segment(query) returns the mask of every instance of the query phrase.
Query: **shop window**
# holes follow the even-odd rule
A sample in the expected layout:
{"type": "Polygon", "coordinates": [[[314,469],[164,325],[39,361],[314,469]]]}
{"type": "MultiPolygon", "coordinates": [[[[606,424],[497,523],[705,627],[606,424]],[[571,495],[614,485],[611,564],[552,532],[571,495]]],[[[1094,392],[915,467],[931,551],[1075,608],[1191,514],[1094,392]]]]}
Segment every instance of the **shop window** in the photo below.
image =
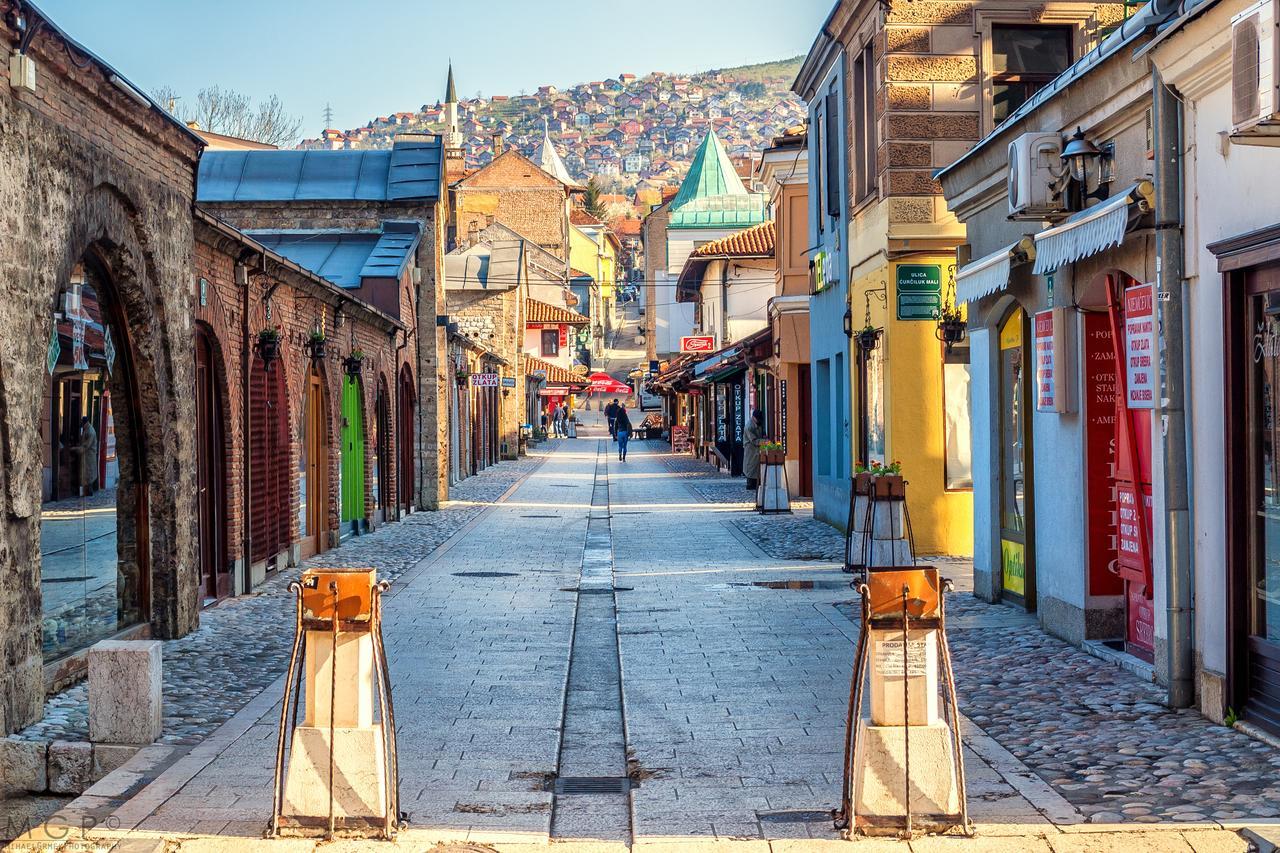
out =
{"type": "Polygon", "coordinates": [[[839,95],[834,81],[829,88],[825,98],[825,111],[827,122],[827,133],[824,139],[824,158],[827,177],[825,192],[826,213],[833,219],[839,219],[841,211],[841,183],[837,179],[840,173],[840,150],[838,129],[840,112],[839,105],[839,95]]]}
{"type": "Polygon", "coordinates": [[[945,488],[949,490],[964,490],[973,488],[971,456],[971,438],[969,408],[970,400],[970,368],[969,347],[966,343],[955,346],[943,355],[943,398],[945,438],[945,455],[944,460],[945,488]]]}
{"type": "Polygon", "coordinates": [[[541,331],[541,355],[544,357],[553,357],[558,356],[560,348],[559,343],[559,333],[557,329],[545,329],[541,331]]]}
{"type": "Polygon", "coordinates": [[[859,405],[859,430],[858,443],[860,459],[865,465],[873,462],[886,463],[886,432],[883,377],[884,372],[883,355],[884,343],[875,348],[861,353],[859,357],[858,393],[859,405]]]}
{"type": "Polygon", "coordinates": [[[143,621],[146,593],[145,555],[139,552],[136,519],[141,494],[142,440],[135,412],[135,391],[121,306],[114,302],[107,278],[90,263],[76,266],[55,303],[47,352],[48,379],[42,407],[42,500],[40,525],[43,652],[46,660],[59,658],[143,621]]]}
{"type": "Polygon", "coordinates": [[[1000,124],[1019,107],[1070,65],[1072,60],[1072,32],[1071,27],[1022,25],[994,25],[992,29],[993,117],[995,125],[1000,124]]]}
{"type": "Polygon", "coordinates": [[[816,364],[814,388],[815,387],[815,465],[819,476],[828,476],[832,475],[831,462],[833,458],[831,436],[831,377],[830,360],[821,358],[816,364]]]}

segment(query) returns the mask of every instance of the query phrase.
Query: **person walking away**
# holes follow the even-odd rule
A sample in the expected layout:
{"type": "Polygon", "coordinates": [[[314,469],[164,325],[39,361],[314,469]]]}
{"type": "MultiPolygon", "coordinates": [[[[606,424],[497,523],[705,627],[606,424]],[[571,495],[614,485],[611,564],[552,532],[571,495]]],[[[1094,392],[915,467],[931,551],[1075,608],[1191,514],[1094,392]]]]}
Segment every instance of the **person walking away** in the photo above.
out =
{"type": "Polygon", "coordinates": [[[617,439],[615,420],[621,407],[617,398],[605,407],[605,414],[608,421],[609,430],[612,440],[616,441],[617,439]]]}
{"type": "Polygon", "coordinates": [[[762,410],[755,409],[744,433],[743,468],[746,479],[746,487],[750,490],[755,490],[758,486],[760,465],[760,445],[764,438],[764,414],[762,410]]]}
{"type": "Polygon", "coordinates": [[[553,408],[552,417],[555,434],[559,437],[564,437],[564,427],[562,417],[562,412],[561,407],[557,406],[553,408]]]}
{"type": "Polygon", "coordinates": [[[616,439],[619,445],[619,461],[625,461],[627,454],[628,444],[633,428],[624,406],[618,405],[614,422],[616,429],[616,439]]]}
{"type": "Polygon", "coordinates": [[[549,422],[549,417],[544,409],[540,417],[541,426],[544,437],[549,436],[548,430],[549,422]]]}
{"type": "Polygon", "coordinates": [[[562,403],[559,411],[561,423],[562,437],[569,437],[568,423],[569,419],[569,409],[566,403],[562,403]]]}

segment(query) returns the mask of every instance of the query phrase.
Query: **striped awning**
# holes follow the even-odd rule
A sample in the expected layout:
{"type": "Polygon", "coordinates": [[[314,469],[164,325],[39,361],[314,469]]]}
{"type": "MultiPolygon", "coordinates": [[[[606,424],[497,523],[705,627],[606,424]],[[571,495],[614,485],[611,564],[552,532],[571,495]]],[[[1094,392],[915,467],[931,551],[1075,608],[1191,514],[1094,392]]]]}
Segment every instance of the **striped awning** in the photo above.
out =
{"type": "Polygon", "coordinates": [[[1014,265],[1024,263],[1035,257],[1035,248],[1031,237],[1024,238],[964,266],[956,273],[956,303],[968,303],[1003,290],[1007,287],[1011,270],[1014,265]]]}
{"type": "Polygon", "coordinates": [[[1149,211],[1154,195],[1152,182],[1143,180],[1099,204],[1077,213],[1055,226],[1039,233],[1034,236],[1036,254],[1033,272],[1038,275],[1046,273],[1121,244],[1136,215],[1149,211]]]}

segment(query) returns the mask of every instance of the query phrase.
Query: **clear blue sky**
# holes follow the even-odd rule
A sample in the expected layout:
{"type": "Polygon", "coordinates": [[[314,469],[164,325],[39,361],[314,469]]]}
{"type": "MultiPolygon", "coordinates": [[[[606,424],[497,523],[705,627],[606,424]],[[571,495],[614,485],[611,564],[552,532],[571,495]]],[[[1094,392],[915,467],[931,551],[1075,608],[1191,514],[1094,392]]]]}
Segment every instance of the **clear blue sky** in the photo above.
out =
{"type": "Polygon", "coordinates": [[[312,136],[322,128],[324,105],[331,102],[337,127],[355,127],[380,114],[413,109],[442,97],[447,61],[452,57],[460,96],[514,94],[548,83],[560,86],[632,72],[641,75],[655,70],[689,72],[777,59],[806,53],[834,0],[649,0],[643,3],[608,0],[279,0],[36,0],[36,4],[74,37],[148,92],[167,85],[188,96],[213,83],[256,97],[278,93],[290,112],[303,118],[303,134],[312,136]]]}

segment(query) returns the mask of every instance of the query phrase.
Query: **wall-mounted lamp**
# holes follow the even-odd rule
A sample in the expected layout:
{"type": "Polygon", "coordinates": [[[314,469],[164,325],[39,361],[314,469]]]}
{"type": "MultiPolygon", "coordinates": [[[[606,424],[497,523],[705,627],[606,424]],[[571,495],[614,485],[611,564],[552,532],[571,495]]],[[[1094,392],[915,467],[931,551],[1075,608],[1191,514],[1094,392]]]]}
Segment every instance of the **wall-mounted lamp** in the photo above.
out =
{"type": "Polygon", "coordinates": [[[1111,167],[1114,156],[1114,144],[1107,143],[1100,147],[1085,137],[1082,128],[1078,127],[1062,150],[1060,157],[1067,168],[1069,177],[1079,185],[1083,200],[1094,199],[1103,200],[1109,196],[1109,186],[1112,181],[1111,167]],[[1092,192],[1088,189],[1090,173],[1094,168],[1097,163],[1097,186],[1092,192]]]}

